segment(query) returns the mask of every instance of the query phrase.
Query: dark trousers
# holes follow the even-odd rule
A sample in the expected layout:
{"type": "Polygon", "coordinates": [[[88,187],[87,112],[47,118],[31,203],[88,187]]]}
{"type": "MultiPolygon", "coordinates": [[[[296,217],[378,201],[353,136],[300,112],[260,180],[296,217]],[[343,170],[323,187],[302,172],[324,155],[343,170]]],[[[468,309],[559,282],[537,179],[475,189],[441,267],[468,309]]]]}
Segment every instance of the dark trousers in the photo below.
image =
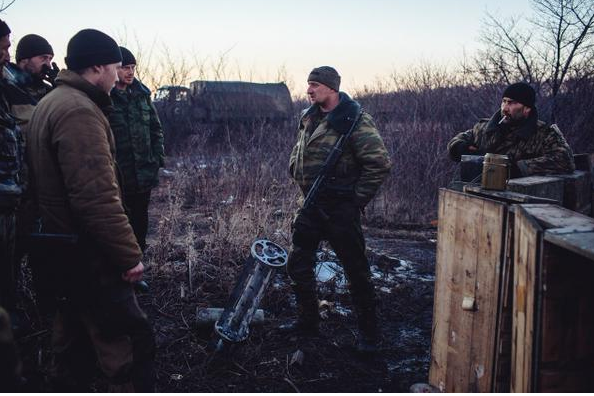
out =
{"type": "Polygon", "coordinates": [[[57,391],[87,391],[95,372],[96,362],[110,382],[110,391],[154,392],[155,374],[154,364],[155,346],[153,332],[146,316],[139,306],[130,285],[125,289],[121,289],[115,293],[103,293],[99,301],[88,306],[84,306],[64,300],[60,301],[53,330],[52,343],[55,357],[52,372],[52,378],[57,391]]]}
{"type": "Polygon", "coordinates": [[[375,332],[377,321],[375,311],[375,291],[370,279],[370,269],[365,253],[365,242],[362,231],[359,209],[350,202],[345,202],[332,205],[322,206],[323,211],[329,217],[326,221],[315,209],[305,213],[300,210],[293,224],[292,248],[287,265],[287,271],[293,283],[293,287],[303,320],[307,320],[307,316],[318,315],[317,309],[316,282],[314,270],[316,259],[316,254],[320,241],[327,240],[335,251],[344,269],[349,285],[349,291],[358,316],[360,330],[375,332]]]}
{"type": "Polygon", "coordinates": [[[16,229],[15,215],[14,211],[0,212],[0,304],[6,309],[10,311],[16,308],[16,290],[17,274],[18,268],[15,264],[15,251],[16,229]]]}
{"type": "Polygon", "coordinates": [[[140,247],[143,253],[146,247],[146,238],[148,230],[148,208],[150,200],[151,190],[147,192],[123,195],[124,204],[131,225],[140,247]]]}

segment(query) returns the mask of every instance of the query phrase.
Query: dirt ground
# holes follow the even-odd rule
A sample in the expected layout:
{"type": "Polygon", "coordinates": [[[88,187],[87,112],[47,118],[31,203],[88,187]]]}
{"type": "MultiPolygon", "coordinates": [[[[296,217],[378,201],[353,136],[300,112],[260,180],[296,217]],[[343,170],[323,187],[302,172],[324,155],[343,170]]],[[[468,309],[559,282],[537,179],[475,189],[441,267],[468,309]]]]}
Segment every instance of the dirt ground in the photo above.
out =
{"type": "MultiPolygon", "coordinates": [[[[222,268],[213,269],[212,263],[197,263],[204,267],[194,275],[195,281],[189,291],[187,267],[182,252],[172,252],[163,266],[150,268],[146,276],[151,291],[139,294],[139,301],[154,325],[157,347],[158,392],[407,392],[412,384],[427,381],[429,364],[436,240],[436,230],[432,228],[412,227],[390,229],[369,227],[365,229],[373,279],[378,297],[382,333],[381,350],[375,357],[359,356],[353,348],[356,337],[356,325],[344,279],[332,251],[327,247],[319,252],[319,295],[323,319],[320,337],[305,340],[291,339],[279,333],[277,327],[295,315],[295,305],[285,271],[277,271],[261,303],[266,319],[263,324],[252,326],[251,335],[244,343],[232,346],[223,354],[213,354],[212,343],[216,338],[211,328],[198,328],[196,322],[196,309],[224,306],[242,265],[242,260],[224,263],[222,268]]],[[[25,376],[28,380],[26,389],[32,391],[47,391],[46,379],[49,365],[49,333],[43,323],[35,320],[35,314],[29,309],[29,314],[35,324],[29,334],[19,339],[19,346],[23,355],[25,376]]],[[[105,382],[99,378],[94,386],[97,391],[105,391],[105,382]]],[[[156,212],[152,210],[151,224],[153,231],[156,212]]],[[[148,244],[156,243],[152,234],[148,244]]]]}

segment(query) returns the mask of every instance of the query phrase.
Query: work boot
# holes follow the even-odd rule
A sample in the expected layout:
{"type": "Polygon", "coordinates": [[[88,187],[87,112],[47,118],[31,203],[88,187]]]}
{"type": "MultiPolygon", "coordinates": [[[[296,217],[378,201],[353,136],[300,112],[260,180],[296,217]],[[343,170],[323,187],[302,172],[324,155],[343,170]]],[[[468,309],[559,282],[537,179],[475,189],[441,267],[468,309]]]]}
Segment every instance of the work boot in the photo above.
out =
{"type": "Polygon", "coordinates": [[[357,351],[363,354],[371,354],[378,351],[379,331],[375,309],[376,308],[372,306],[365,309],[358,310],[358,320],[359,334],[356,346],[357,351]]]}
{"type": "Polygon", "coordinates": [[[317,336],[319,333],[319,323],[320,319],[319,312],[318,301],[316,297],[315,285],[310,284],[302,285],[293,284],[293,290],[295,294],[298,310],[298,319],[284,324],[278,327],[280,332],[288,335],[303,336],[317,336]]]}

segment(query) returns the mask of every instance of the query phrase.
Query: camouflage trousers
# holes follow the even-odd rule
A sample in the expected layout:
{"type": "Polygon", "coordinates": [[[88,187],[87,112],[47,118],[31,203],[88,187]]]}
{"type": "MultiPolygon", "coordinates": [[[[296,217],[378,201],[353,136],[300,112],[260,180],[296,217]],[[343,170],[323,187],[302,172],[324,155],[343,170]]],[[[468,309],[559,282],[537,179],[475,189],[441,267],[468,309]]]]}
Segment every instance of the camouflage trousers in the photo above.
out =
{"type": "Polygon", "coordinates": [[[56,391],[87,391],[94,376],[97,361],[101,370],[109,381],[110,391],[126,392],[130,391],[141,392],[153,392],[155,385],[154,359],[155,347],[153,332],[147,317],[139,306],[133,290],[129,284],[126,289],[104,293],[98,302],[86,307],[60,299],[53,329],[52,344],[54,355],[54,362],[51,375],[56,391]]]}
{"type": "Polygon", "coordinates": [[[16,306],[16,294],[17,268],[15,265],[15,250],[16,230],[15,215],[14,211],[0,211],[0,305],[9,310],[13,310],[16,306]]]}
{"type": "Polygon", "coordinates": [[[293,222],[292,246],[287,265],[287,272],[293,283],[293,287],[302,318],[306,320],[313,315],[318,316],[316,280],[314,270],[316,262],[316,252],[321,241],[326,239],[335,251],[343,267],[348,281],[350,294],[358,317],[359,328],[364,331],[375,331],[377,320],[375,310],[376,303],[374,287],[371,281],[369,264],[365,255],[365,242],[362,231],[359,208],[350,202],[345,202],[336,204],[320,206],[329,219],[325,220],[321,214],[315,210],[307,213],[300,211],[293,222]]]}

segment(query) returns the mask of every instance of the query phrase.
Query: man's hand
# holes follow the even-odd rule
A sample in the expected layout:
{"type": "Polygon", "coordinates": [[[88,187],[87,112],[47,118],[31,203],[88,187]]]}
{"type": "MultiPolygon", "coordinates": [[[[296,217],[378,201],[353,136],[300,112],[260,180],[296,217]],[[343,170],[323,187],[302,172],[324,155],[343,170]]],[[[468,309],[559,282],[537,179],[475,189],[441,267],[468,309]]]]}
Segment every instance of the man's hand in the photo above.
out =
{"type": "Polygon", "coordinates": [[[467,147],[468,151],[473,152],[474,152],[478,151],[478,147],[471,145],[467,147]]]}
{"type": "Polygon", "coordinates": [[[52,61],[52,66],[51,68],[45,64],[42,70],[45,75],[47,81],[51,83],[53,87],[55,85],[54,81],[58,74],[60,70],[56,63],[52,61]]]}
{"type": "Polygon", "coordinates": [[[133,283],[137,282],[141,280],[144,272],[144,265],[140,261],[136,266],[130,269],[124,273],[122,275],[122,279],[127,282],[132,283],[133,283]]]}

